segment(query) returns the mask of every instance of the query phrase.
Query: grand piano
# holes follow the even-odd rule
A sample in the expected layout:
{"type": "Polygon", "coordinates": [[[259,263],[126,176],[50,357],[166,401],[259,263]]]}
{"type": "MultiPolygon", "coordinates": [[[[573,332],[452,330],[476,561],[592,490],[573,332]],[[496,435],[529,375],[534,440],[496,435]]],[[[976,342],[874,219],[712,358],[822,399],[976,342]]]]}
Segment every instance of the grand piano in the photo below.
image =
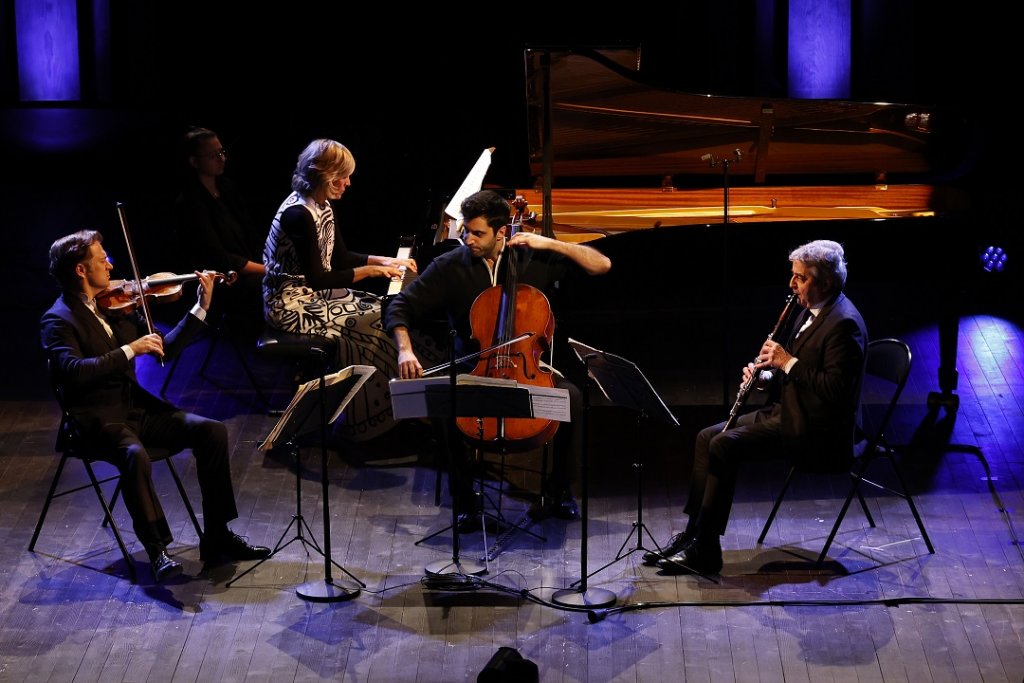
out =
{"type": "Polygon", "coordinates": [[[967,125],[954,114],[929,107],[900,104],[694,95],[647,83],[641,78],[638,50],[540,47],[525,50],[530,167],[535,183],[516,190],[536,213],[534,228],[563,240],[586,241],[613,258],[612,275],[566,286],[561,310],[569,310],[568,331],[654,368],[654,378],[679,387],[674,403],[732,398],[740,366],[757,350],[788,293],[788,250],[810,239],[827,238],[843,242],[851,268],[847,291],[865,314],[872,337],[904,334],[908,307],[937,323],[940,346],[939,388],[928,400],[956,408],[957,301],[973,261],[968,196],[955,182],[968,156],[967,125]]]}

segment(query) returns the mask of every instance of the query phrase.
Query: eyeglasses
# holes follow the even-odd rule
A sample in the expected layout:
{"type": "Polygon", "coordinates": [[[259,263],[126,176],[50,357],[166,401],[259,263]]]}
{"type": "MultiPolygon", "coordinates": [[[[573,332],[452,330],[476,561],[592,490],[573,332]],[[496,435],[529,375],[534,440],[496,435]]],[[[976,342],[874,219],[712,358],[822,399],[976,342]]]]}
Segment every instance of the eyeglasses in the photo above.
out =
{"type": "Polygon", "coordinates": [[[226,158],[227,154],[227,150],[223,148],[205,155],[198,155],[210,159],[222,158],[226,158]]]}

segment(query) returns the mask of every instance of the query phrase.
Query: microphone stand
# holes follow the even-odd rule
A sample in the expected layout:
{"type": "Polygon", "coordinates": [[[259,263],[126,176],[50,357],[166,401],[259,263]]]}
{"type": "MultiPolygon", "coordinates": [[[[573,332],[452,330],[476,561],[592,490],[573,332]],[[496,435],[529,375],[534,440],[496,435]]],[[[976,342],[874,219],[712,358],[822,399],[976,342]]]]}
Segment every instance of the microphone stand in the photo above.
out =
{"type": "Polygon", "coordinates": [[[712,153],[703,154],[700,158],[703,161],[708,161],[711,168],[722,165],[723,175],[723,224],[729,224],[729,193],[730,189],[729,178],[729,170],[732,163],[739,163],[742,159],[742,154],[737,147],[733,152],[735,159],[719,158],[712,153]]]}
{"type": "MultiPolygon", "coordinates": [[[[723,283],[722,290],[724,298],[723,303],[723,327],[727,329],[730,316],[730,310],[729,293],[730,289],[728,235],[729,211],[729,195],[730,191],[729,170],[732,163],[739,163],[743,156],[737,147],[733,152],[735,159],[719,158],[712,153],[706,153],[699,158],[703,161],[707,161],[712,168],[721,165],[723,177],[723,263],[722,267],[723,283]]],[[[723,405],[728,405],[730,382],[726,359],[723,355],[722,364],[723,405]]]]}

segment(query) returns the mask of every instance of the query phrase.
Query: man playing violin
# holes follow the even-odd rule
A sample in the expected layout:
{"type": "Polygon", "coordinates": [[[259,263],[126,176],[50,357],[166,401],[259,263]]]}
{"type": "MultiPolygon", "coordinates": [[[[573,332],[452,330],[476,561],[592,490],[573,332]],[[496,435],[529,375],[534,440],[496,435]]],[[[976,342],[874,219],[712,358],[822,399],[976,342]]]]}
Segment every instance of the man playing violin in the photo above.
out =
{"type": "Polygon", "coordinates": [[[63,388],[64,406],[75,420],[82,436],[100,446],[109,446],[110,460],[120,471],[123,496],[137,536],[147,551],[155,580],[159,582],[180,574],[183,567],[166,553],[172,537],[153,483],[147,447],[191,448],[197,463],[197,474],[202,495],[205,532],[200,545],[200,558],[210,564],[223,560],[259,559],[270,555],[269,547],[253,546],[227,528],[227,522],[238,517],[229,466],[228,436],[224,423],[185,412],[145,391],[136,379],[133,359],[140,354],[175,355],[202,326],[213,295],[213,276],[196,272],[200,285],[197,304],[166,337],[150,332],[139,313],[109,317],[96,304],[96,296],[109,287],[111,266],[98,231],[85,230],[57,239],[49,250],[49,272],[58,282],[63,292],[41,319],[41,339],[57,381],[63,388]]]}
{"type": "MultiPolygon", "coordinates": [[[[531,285],[549,296],[559,280],[575,267],[590,275],[605,274],[611,267],[611,260],[592,247],[560,241],[532,233],[520,232],[508,239],[510,204],[494,191],[484,190],[469,196],[461,205],[465,229],[465,245],[436,258],[418,278],[406,286],[388,305],[385,323],[397,346],[400,377],[406,379],[421,377],[423,370],[412,344],[409,331],[438,313],[446,313],[450,325],[456,332],[456,358],[479,350],[478,344],[471,338],[470,313],[478,294],[503,281],[501,269],[508,261],[506,248],[517,249],[517,279],[520,284],[531,285]]],[[[556,386],[569,390],[572,422],[559,428],[554,437],[554,470],[548,483],[548,497],[554,501],[553,513],[561,518],[578,519],[578,510],[570,491],[581,442],[579,414],[582,408],[580,392],[572,383],[556,373],[556,386]]]]}

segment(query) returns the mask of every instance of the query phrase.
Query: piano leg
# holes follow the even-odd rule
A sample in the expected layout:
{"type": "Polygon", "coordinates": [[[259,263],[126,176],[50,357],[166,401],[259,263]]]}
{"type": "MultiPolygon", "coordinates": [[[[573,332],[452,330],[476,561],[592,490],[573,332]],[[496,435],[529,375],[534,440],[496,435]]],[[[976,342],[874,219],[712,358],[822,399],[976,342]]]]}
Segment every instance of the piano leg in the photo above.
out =
{"type": "Polygon", "coordinates": [[[960,315],[962,308],[963,290],[955,285],[950,285],[943,298],[949,303],[941,308],[938,325],[940,365],[938,371],[939,392],[929,392],[926,403],[931,411],[943,407],[949,412],[957,412],[959,405],[959,396],[955,392],[958,382],[958,372],[956,368],[960,315]]]}

